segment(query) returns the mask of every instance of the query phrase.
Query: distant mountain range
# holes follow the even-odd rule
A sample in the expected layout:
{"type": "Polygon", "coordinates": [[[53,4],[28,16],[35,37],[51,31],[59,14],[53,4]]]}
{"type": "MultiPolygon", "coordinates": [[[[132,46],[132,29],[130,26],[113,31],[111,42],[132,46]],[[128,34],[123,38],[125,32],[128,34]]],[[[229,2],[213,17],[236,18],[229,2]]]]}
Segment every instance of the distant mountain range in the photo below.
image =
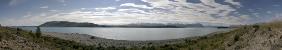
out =
{"type": "Polygon", "coordinates": [[[75,22],[63,21],[49,21],[51,22],[47,22],[43,24],[42,24],[38,26],[45,27],[96,27],[99,25],[91,23],[84,22],[86,23],[79,23],[75,22]]]}
{"type": "Polygon", "coordinates": [[[137,23],[122,25],[100,25],[92,23],[83,22],[83,23],[76,22],[62,21],[49,21],[51,22],[47,22],[43,24],[42,24],[38,26],[45,27],[137,27],[144,28],[142,27],[147,28],[176,28],[191,27],[204,27],[203,25],[199,23],[193,24],[188,24],[174,23],[165,24],[159,23],[137,23]]]}
{"type": "Polygon", "coordinates": [[[110,27],[139,27],[152,28],[156,28],[154,27],[161,28],[168,28],[166,27],[170,28],[169,27],[173,28],[177,28],[190,27],[205,27],[203,25],[198,23],[196,24],[187,24],[173,23],[166,24],[158,23],[133,23],[133,24],[119,25],[105,25],[103,26],[110,27]]]}

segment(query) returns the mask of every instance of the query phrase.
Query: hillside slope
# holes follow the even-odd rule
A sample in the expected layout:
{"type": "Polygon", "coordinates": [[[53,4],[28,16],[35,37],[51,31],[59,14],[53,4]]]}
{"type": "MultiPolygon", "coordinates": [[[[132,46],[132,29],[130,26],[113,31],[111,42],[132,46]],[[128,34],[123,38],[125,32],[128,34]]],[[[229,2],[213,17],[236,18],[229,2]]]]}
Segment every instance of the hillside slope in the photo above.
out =
{"type": "Polygon", "coordinates": [[[175,46],[180,48],[180,50],[217,50],[281,50],[282,48],[282,22],[271,22],[269,23],[256,24],[254,25],[244,26],[233,30],[229,32],[224,33],[220,33],[206,36],[201,37],[197,39],[195,39],[187,40],[186,43],[172,45],[170,46],[175,46]]]}
{"type": "Polygon", "coordinates": [[[227,50],[232,50],[230,49],[235,50],[239,49],[246,50],[281,50],[282,48],[282,22],[269,22],[271,23],[266,23],[258,24],[250,26],[246,26],[236,30],[233,32],[229,34],[232,35],[228,37],[224,40],[226,40],[224,44],[224,47],[225,45],[227,50]]]}
{"type": "Polygon", "coordinates": [[[59,50],[63,49],[61,50],[71,49],[76,50],[84,48],[86,49],[90,49],[94,47],[95,46],[87,46],[83,44],[77,43],[73,41],[70,41],[57,38],[48,36],[44,36],[36,37],[34,33],[26,31],[19,29],[4,27],[0,27],[0,50],[59,50]]]}

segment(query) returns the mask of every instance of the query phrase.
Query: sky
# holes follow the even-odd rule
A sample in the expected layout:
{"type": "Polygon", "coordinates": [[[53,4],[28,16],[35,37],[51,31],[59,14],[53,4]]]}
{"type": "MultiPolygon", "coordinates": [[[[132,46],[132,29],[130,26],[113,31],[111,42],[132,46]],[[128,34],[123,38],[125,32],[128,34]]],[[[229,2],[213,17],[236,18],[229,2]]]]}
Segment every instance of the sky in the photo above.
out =
{"type": "Polygon", "coordinates": [[[50,21],[60,21],[83,22],[87,22],[99,24],[105,24],[109,25],[113,24],[115,25],[135,23],[189,23],[187,24],[194,23],[201,23],[207,25],[234,25],[249,24],[274,20],[279,20],[282,16],[282,0],[0,0],[0,24],[8,26],[35,26],[50,21]]]}

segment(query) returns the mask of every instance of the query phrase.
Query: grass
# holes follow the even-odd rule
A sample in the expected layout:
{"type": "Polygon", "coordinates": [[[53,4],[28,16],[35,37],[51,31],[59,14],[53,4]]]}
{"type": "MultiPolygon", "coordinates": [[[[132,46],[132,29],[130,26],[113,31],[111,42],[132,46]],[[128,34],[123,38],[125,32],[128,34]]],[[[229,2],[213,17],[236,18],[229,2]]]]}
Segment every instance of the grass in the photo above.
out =
{"type": "Polygon", "coordinates": [[[61,39],[54,37],[42,36],[38,37],[35,35],[36,34],[28,31],[24,31],[20,29],[17,29],[5,27],[1,27],[0,30],[0,40],[12,40],[16,37],[12,35],[15,35],[20,36],[25,38],[29,41],[33,42],[40,45],[41,46],[53,49],[65,50],[71,49],[76,50],[81,50],[85,49],[90,50],[96,49],[95,46],[89,46],[82,44],[72,41],[61,39]]]}

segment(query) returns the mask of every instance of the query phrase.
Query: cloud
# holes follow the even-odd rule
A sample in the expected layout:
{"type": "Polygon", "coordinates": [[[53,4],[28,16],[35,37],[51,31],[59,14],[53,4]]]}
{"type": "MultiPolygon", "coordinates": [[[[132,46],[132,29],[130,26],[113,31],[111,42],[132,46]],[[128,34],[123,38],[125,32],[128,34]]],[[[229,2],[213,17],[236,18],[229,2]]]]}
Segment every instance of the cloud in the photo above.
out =
{"type": "MultiPolygon", "coordinates": [[[[113,10],[118,8],[112,7],[106,7],[104,8],[95,8],[95,10],[102,11],[109,10],[113,10]]],[[[84,7],[84,9],[85,9],[85,8],[84,7]]]]}
{"type": "MultiPolygon", "coordinates": [[[[240,17],[236,17],[232,15],[230,15],[231,13],[236,11],[236,8],[232,8],[231,5],[226,5],[215,2],[215,0],[200,0],[201,3],[190,3],[185,1],[187,0],[177,0],[173,1],[165,0],[141,0],[148,3],[155,8],[160,8],[166,10],[166,11],[161,10],[159,11],[152,11],[150,12],[157,13],[164,13],[164,15],[170,14],[174,14],[172,15],[167,15],[169,16],[173,16],[177,18],[179,18],[186,19],[181,21],[189,20],[195,22],[205,22],[216,23],[235,24],[242,24],[240,20],[242,19],[240,17]],[[172,13],[166,13],[168,12],[174,12],[172,13]],[[226,21],[227,22],[222,22],[222,21],[226,21]],[[197,19],[198,20],[193,20],[195,19],[197,19]]],[[[225,2],[230,3],[239,7],[241,6],[239,2],[235,2],[232,0],[225,0],[225,2]]],[[[182,19],[177,19],[180,20],[182,19]]],[[[173,20],[173,17],[172,18],[173,20]]]]}
{"type": "Polygon", "coordinates": [[[39,7],[45,9],[50,7],[48,6],[41,6],[43,7],[39,7]]]}
{"type": "Polygon", "coordinates": [[[121,1],[119,0],[114,0],[117,1],[121,1]]]}
{"type": "Polygon", "coordinates": [[[271,6],[277,7],[280,7],[282,5],[275,4],[271,6]]]}
{"type": "Polygon", "coordinates": [[[124,6],[133,7],[141,8],[148,9],[153,9],[153,7],[149,7],[145,5],[137,5],[133,3],[123,3],[125,4],[121,4],[120,6],[124,6]]]}
{"type": "MultiPolygon", "coordinates": [[[[215,0],[199,0],[205,5],[206,5],[214,7],[227,6],[229,5],[223,5],[215,2],[215,0]]],[[[224,0],[226,1],[228,0],[224,0]]]]}
{"type": "Polygon", "coordinates": [[[54,12],[58,12],[60,10],[49,10],[47,11],[54,12]]]}
{"type": "Polygon", "coordinates": [[[16,5],[18,2],[18,0],[11,0],[9,4],[10,5],[16,5]]]}
{"type": "MultiPolygon", "coordinates": [[[[120,7],[138,7],[136,8],[122,8],[110,7],[90,8],[83,8],[75,10],[71,10],[66,12],[62,12],[54,13],[53,14],[47,13],[26,18],[25,20],[24,18],[20,19],[17,19],[17,21],[29,21],[33,20],[37,22],[34,22],[39,24],[48,21],[58,20],[62,20],[80,22],[90,22],[100,24],[119,24],[138,23],[142,22],[149,23],[172,23],[170,22],[177,23],[216,23],[229,25],[238,24],[246,24],[243,21],[250,19],[250,16],[246,15],[242,15],[234,16],[229,14],[233,14],[233,12],[236,12],[236,8],[231,7],[231,5],[226,5],[215,2],[215,0],[199,0],[202,2],[200,3],[190,3],[185,1],[187,0],[176,0],[172,1],[168,0],[141,0],[150,4],[148,5],[150,6],[144,5],[139,5],[132,3],[125,3],[120,5],[120,7]],[[111,10],[116,10],[114,11],[109,11],[111,10]],[[26,19],[29,19],[30,20],[26,20],[26,19]],[[139,8],[144,8],[142,9],[139,8]]],[[[238,5],[238,7],[240,7],[240,3],[239,2],[235,2],[232,0],[225,0],[225,2],[230,3],[233,5],[238,5]]],[[[56,11],[51,11],[50,9],[50,12],[58,12],[56,11]]]]}
{"type": "Polygon", "coordinates": [[[10,6],[14,6],[24,2],[27,0],[10,0],[9,4],[10,6]]]}
{"type": "Polygon", "coordinates": [[[132,13],[136,13],[147,14],[149,12],[142,11],[144,10],[136,9],[119,9],[116,11],[121,12],[132,13]]]}
{"type": "Polygon", "coordinates": [[[65,3],[65,0],[54,0],[62,3],[65,3]]]}
{"type": "Polygon", "coordinates": [[[148,3],[155,8],[161,8],[166,9],[167,8],[171,8],[171,5],[168,4],[171,4],[171,1],[167,0],[142,0],[143,2],[147,2],[148,3]]]}
{"type": "Polygon", "coordinates": [[[242,5],[241,6],[240,2],[235,2],[235,0],[225,0],[224,2],[230,3],[230,4],[241,7],[242,5]]]}

